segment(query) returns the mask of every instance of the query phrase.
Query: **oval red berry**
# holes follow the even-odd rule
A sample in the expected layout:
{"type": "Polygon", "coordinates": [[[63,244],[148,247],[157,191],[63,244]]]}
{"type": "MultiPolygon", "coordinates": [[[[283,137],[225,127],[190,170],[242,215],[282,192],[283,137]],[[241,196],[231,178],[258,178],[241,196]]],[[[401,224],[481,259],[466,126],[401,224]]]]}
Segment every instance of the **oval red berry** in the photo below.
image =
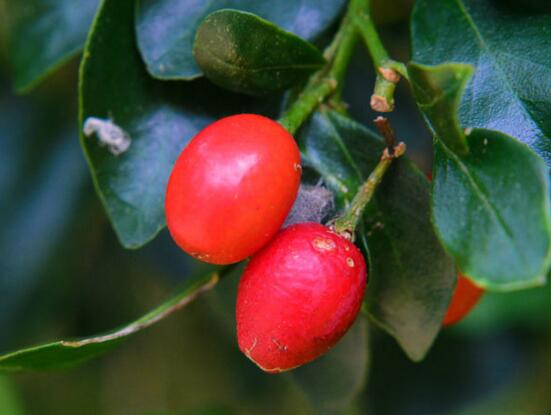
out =
{"type": "Polygon", "coordinates": [[[465,317],[475,306],[484,292],[484,289],[476,285],[467,278],[461,274],[458,274],[458,279],[456,287],[442,325],[446,326],[457,323],[465,317]]]}
{"type": "Polygon", "coordinates": [[[174,167],[167,186],[165,209],[168,228],[173,238],[182,249],[191,255],[206,262],[218,264],[227,264],[241,261],[263,247],[276,233],[284,221],[297,195],[301,175],[299,150],[293,138],[281,125],[266,117],[249,114],[242,114],[224,118],[210,125],[197,134],[182,152],[174,167]]]}
{"type": "Polygon", "coordinates": [[[241,350],[264,371],[274,373],[288,370],[306,363],[325,353],[346,333],[358,314],[364,294],[367,276],[365,261],[360,251],[350,242],[321,225],[314,223],[304,223],[292,226],[280,232],[271,243],[253,257],[246,268],[239,284],[236,312],[238,344],[241,350]]]}

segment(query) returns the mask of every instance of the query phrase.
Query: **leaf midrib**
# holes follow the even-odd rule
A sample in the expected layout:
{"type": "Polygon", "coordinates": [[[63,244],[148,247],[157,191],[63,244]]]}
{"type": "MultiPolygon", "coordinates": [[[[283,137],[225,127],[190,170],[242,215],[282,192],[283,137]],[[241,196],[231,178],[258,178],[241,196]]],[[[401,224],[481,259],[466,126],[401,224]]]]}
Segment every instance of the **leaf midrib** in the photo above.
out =
{"type": "Polygon", "coordinates": [[[493,204],[480,185],[460,158],[454,153],[440,140],[440,146],[449,158],[453,160],[468,180],[476,196],[481,200],[482,204],[486,209],[496,220],[503,229],[511,244],[515,249],[524,265],[528,267],[529,264],[524,255],[524,252],[515,238],[511,229],[505,220],[501,215],[499,211],[493,204]]]}
{"type": "Polygon", "coordinates": [[[322,64],[297,64],[277,65],[267,66],[253,67],[241,66],[235,63],[229,61],[219,56],[209,49],[204,49],[209,55],[224,66],[246,73],[259,73],[265,71],[267,71],[297,69],[315,70],[321,68],[322,64]]]}
{"type": "MultiPolygon", "coordinates": [[[[530,111],[525,105],[523,100],[516,92],[511,84],[509,79],[502,68],[499,64],[498,61],[489,47],[477,26],[473,18],[466,8],[462,0],[454,0],[460,11],[464,16],[468,24],[471,28],[477,39],[480,46],[480,51],[485,51],[491,59],[492,66],[497,70],[495,72],[507,87],[509,93],[516,98],[518,105],[526,117],[532,124],[536,126],[540,133],[540,134],[544,134],[543,127],[535,120],[530,111]]],[[[481,52],[479,52],[477,61],[480,59],[481,52]]]]}

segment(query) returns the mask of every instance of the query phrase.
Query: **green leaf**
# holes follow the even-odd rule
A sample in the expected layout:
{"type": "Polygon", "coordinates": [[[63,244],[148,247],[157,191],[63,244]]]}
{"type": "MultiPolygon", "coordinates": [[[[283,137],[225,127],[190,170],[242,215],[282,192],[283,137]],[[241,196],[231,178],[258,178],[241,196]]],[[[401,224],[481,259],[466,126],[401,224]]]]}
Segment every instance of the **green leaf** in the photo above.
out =
{"type": "Polygon", "coordinates": [[[551,225],[547,170],[544,162],[525,145],[502,133],[495,131],[475,129],[467,137],[470,150],[468,155],[460,157],[455,154],[441,142],[436,142],[434,167],[433,206],[434,222],[443,242],[463,273],[485,288],[500,290],[510,290],[543,284],[551,262],[551,225]]]}
{"type": "Polygon", "coordinates": [[[433,170],[433,215],[436,228],[442,241],[462,272],[484,287],[499,290],[519,289],[544,283],[551,259],[551,221],[546,167],[540,158],[525,145],[500,132],[476,129],[465,135],[461,129],[455,116],[461,85],[465,84],[469,72],[462,64],[447,64],[431,67],[410,64],[410,77],[416,98],[435,132],[435,158],[433,170]],[[465,154],[459,153],[448,147],[450,134],[464,137],[470,152],[465,154]]]}
{"type": "MultiPolygon", "coordinates": [[[[401,158],[392,164],[368,209],[365,219],[365,229],[360,235],[360,241],[369,253],[369,278],[365,301],[365,306],[371,318],[396,339],[412,360],[422,360],[438,333],[455,284],[456,270],[450,258],[446,255],[435,234],[430,219],[429,182],[407,158],[401,158]]],[[[330,188],[334,190],[341,206],[352,199],[357,188],[373,169],[378,162],[384,146],[381,139],[357,123],[333,112],[316,113],[305,129],[302,140],[305,164],[317,170],[330,188]]]]}
{"type": "Polygon", "coordinates": [[[310,74],[322,67],[325,61],[321,53],[311,44],[291,33],[284,31],[270,22],[250,13],[233,10],[219,10],[206,17],[198,28],[193,48],[193,54],[197,63],[207,78],[216,84],[233,91],[255,95],[260,95],[285,90],[307,79],[310,74]]]}
{"type": "Polygon", "coordinates": [[[36,85],[44,78],[80,51],[84,43],[99,0],[31,0],[19,1],[8,1],[8,17],[10,25],[9,48],[9,58],[13,67],[14,85],[17,92],[22,93],[27,92],[36,85]]]}
{"type": "Polygon", "coordinates": [[[73,340],[62,340],[13,352],[0,356],[0,372],[15,372],[45,370],[71,367],[82,363],[116,347],[122,342],[138,332],[160,321],[191,302],[200,294],[213,288],[219,280],[218,274],[214,273],[197,278],[191,278],[181,292],[134,322],[110,332],[96,336],[73,340]]]}
{"type": "Polygon", "coordinates": [[[472,75],[474,70],[470,65],[460,64],[445,64],[434,67],[424,66],[412,63],[407,66],[411,84],[418,105],[427,118],[435,134],[439,136],[451,150],[459,154],[465,154],[469,152],[464,132],[461,128],[457,114],[462,95],[465,87],[472,75]]]}
{"type": "Polygon", "coordinates": [[[95,134],[89,137],[81,136],[81,142],[88,160],[96,188],[122,244],[128,248],[138,247],[149,241],[165,226],[164,207],[164,198],[166,186],[171,169],[177,157],[186,144],[200,129],[220,116],[228,115],[228,111],[239,111],[243,106],[243,99],[223,92],[204,81],[200,82],[172,84],[156,81],[149,77],[135,47],[132,0],[104,0],[92,28],[85,50],[80,72],[80,122],[81,128],[89,117],[109,119],[129,135],[131,145],[126,151],[116,157],[107,147],[100,145],[95,134]]]}
{"type": "MultiPolygon", "coordinates": [[[[278,26],[308,40],[314,40],[327,29],[339,15],[345,0],[326,0],[322,2],[315,0],[303,0],[299,2],[292,0],[234,0],[200,1],[190,2],[186,0],[137,0],[136,26],[139,48],[150,74],[158,79],[192,79],[200,76],[201,72],[192,56],[192,46],[196,31],[201,21],[216,9],[233,8],[253,13],[272,22],[278,26]]],[[[254,41],[254,35],[249,40],[254,41]]]]}
{"type": "Polygon", "coordinates": [[[290,372],[288,376],[297,384],[301,391],[305,394],[313,409],[313,413],[320,415],[340,415],[350,407],[354,399],[360,392],[364,386],[368,371],[368,351],[367,326],[364,318],[361,314],[355,323],[337,345],[325,355],[311,363],[290,372]]]}
{"type": "Polygon", "coordinates": [[[463,97],[459,114],[462,125],[497,130],[517,138],[528,145],[546,161],[547,165],[551,165],[551,86],[551,14],[531,11],[525,6],[520,13],[505,2],[486,0],[418,0],[412,18],[412,44],[413,60],[424,64],[433,65],[450,61],[467,63],[476,66],[476,72],[463,97]]]}

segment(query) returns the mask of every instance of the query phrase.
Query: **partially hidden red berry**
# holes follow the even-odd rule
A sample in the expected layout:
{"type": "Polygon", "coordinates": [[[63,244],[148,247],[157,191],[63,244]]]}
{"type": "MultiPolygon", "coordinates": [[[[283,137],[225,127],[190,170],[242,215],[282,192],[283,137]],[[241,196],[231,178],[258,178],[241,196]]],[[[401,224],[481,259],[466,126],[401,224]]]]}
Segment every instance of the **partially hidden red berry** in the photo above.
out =
{"type": "Polygon", "coordinates": [[[461,274],[458,274],[458,279],[456,287],[446,314],[443,323],[444,326],[448,326],[456,323],[463,319],[475,306],[484,292],[484,289],[478,286],[461,274]]]}
{"type": "Polygon", "coordinates": [[[228,264],[243,260],[264,246],[278,231],[290,210],[297,195],[301,174],[299,150],[293,138],[280,124],[266,117],[250,114],[241,114],[220,119],[199,132],[182,151],[172,171],[166,192],[165,209],[168,228],[175,242],[186,252],[203,261],[216,264],[228,264]]]}
{"type": "MultiPolygon", "coordinates": [[[[443,321],[443,326],[448,326],[457,323],[465,317],[475,306],[484,292],[484,289],[476,285],[469,279],[459,273],[457,284],[447,311],[443,321]]],[[[432,181],[432,171],[427,174],[428,181],[432,181]]]]}
{"type": "Polygon", "coordinates": [[[285,228],[267,246],[254,256],[246,268],[239,284],[236,312],[238,344],[242,352],[266,372],[275,373],[285,371],[307,363],[328,351],[346,332],[357,317],[364,294],[367,277],[366,264],[361,253],[351,242],[336,234],[326,227],[316,223],[302,223],[285,228]]]}

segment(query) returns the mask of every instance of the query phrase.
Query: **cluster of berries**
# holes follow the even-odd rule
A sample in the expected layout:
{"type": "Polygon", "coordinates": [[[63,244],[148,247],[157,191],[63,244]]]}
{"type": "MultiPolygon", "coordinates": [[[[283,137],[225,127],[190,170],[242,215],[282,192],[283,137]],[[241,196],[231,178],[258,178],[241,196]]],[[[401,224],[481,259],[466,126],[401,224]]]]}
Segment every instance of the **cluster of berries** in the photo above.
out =
{"type": "MultiPolygon", "coordinates": [[[[266,372],[280,372],[302,365],[324,354],[345,334],[356,318],[361,306],[367,280],[367,268],[363,256],[355,245],[329,228],[317,223],[303,223],[281,228],[297,196],[301,177],[300,152],[293,137],[278,123],[266,117],[249,114],[240,114],[221,119],[205,128],[194,137],[178,158],[168,182],[165,205],[167,224],[173,239],[186,252],[197,259],[214,264],[232,264],[251,257],[239,284],[236,311],[238,345],[242,352],[266,372]]],[[[457,321],[467,305],[462,299],[454,309],[454,299],[445,322],[457,321]]],[[[458,292],[466,292],[460,279],[458,292]]]]}

